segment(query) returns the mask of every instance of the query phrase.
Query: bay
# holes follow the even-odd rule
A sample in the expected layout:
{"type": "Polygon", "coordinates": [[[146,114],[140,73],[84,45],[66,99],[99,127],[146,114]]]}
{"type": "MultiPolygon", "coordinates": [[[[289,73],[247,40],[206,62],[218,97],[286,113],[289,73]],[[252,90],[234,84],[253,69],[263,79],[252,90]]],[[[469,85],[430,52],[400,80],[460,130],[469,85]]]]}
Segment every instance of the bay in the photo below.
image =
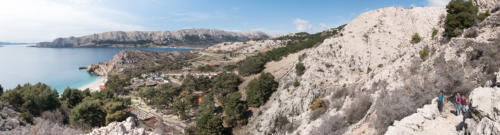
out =
{"type": "Polygon", "coordinates": [[[13,46],[4,46],[0,47],[0,84],[6,89],[10,89],[14,88],[18,85],[29,83],[33,84],[39,82],[47,84],[58,91],[60,95],[66,87],[74,88],[78,88],[97,80],[100,76],[93,75],[88,73],[84,70],[79,70],[78,67],[108,61],[116,54],[123,50],[132,49],[136,49],[160,52],[183,51],[189,51],[194,49],[180,48],[42,48],[30,47],[31,45],[17,45],[13,46]]]}

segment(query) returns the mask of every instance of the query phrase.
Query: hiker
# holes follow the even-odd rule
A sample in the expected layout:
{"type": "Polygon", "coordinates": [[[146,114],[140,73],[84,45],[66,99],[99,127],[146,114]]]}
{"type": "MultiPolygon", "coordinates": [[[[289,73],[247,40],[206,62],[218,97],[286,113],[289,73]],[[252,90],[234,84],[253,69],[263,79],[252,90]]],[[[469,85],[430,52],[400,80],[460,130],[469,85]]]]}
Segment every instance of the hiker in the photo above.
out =
{"type": "Polygon", "coordinates": [[[463,112],[465,112],[462,114],[465,114],[466,110],[466,97],[464,96],[462,96],[461,103],[463,112]]]}
{"type": "Polygon", "coordinates": [[[456,105],[455,103],[456,109],[456,115],[460,115],[461,113],[461,98],[459,93],[457,91],[456,97],[455,95],[456,105]]]}
{"type": "Polygon", "coordinates": [[[443,90],[441,90],[438,95],[438,109],[440,113],[442,112],[443,104],[444,97],[444,93],[443,90]]]}

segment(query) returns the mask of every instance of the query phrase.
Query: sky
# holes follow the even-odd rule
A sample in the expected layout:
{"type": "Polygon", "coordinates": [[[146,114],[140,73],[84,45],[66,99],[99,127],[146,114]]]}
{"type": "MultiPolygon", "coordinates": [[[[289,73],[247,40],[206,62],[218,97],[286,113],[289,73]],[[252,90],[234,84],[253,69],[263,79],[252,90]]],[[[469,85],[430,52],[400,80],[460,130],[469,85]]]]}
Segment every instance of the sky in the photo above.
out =
{"type": "Polygon", "coordinates": [[[450,0],[245,0],[123,0],[0,0],[0,41],[15,42],[33,42],[50,41],[58,37],[79,36],[109,31],[151,31],[174,30],[197,28],[219,29],[238,32],[249,31],[261,31],[272,34],[282,34],[298,32],[307,32],[312,33],[345,24],[357,17],[361,13],[385,7],[394,6],[408,8],[415,6],[445,6],[450,0]]]}

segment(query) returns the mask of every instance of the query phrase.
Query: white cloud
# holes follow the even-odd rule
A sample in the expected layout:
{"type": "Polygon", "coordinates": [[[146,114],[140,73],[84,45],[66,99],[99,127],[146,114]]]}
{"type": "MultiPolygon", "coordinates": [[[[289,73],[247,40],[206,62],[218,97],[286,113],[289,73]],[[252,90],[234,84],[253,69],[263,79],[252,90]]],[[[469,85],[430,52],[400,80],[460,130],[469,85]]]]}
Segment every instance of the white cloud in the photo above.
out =
{"type": "Polygon", "coordinates": [[[428,7],[429,6],[446,6],[449,2],[451,0],[427,0],[428,7]]]}
{"type": "Polygon", "coordinates": [[[308,21],[298,18],[296,18],[293,22],[293,23],[295,26],[297,31],[300,32],[312,32],[312,26],[308,21]]]}
{"type": "Polygon", "coordinates": [[[80,7],[74,3],[79,3],[92,2],[101,0],[71,0],[73,3],[61,2],[54,0],[10,0],[8,1],[0,1],[0,41],[27,42],[50,41],[57,37],[78,36],[100,32],[122,30],[126,31],[137,30],[144,30],[145,28],[138,26],[126,24],[111,20],[101,16],[100,12],[106,12],[105,14],[128,17],[126,13],[102,8],[90,8],[80,7]]]}

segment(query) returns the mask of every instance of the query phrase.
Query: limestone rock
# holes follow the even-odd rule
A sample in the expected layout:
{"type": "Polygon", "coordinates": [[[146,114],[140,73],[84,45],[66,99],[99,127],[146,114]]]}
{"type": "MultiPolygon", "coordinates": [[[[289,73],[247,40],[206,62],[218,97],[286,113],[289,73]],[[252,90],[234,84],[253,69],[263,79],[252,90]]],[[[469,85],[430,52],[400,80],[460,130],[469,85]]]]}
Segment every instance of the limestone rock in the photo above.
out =
{"type": "Polygon", "coordinates": [[[474,0],[474,3],[478,6],[481,11],[492,10],[493,8],[500,7],[500,0],[474,0]]]}
{"type": "Polygon", "coordinates": [[[87,134],[88,135],[154,135],[154,133],[149,131],[147,131],[143,128],[140,128],[136,127],[135,121],[134,118],[130,117],[125,120],[126,121],[120,122],[113,122],[104,127],[96,128],[98,129],[93,129],[91,133],[87,134]]]}
{"type": "Polygon", "coordinates": [[[468,133],[469,133],[472,135],[496,135],[500,134],[500,122],[497,121],[497,122],[491,120],[487,118],[483,118],[480,122],[476,124],[473,120],[470,119],[465,123],[469,124],[470,129],[469,129],[468,133]]]}
{"type": "Polygon", "coordinates": [[[485,117],[494,120],[500,120],[500,89],[498,88],[476,88],[471,92],[470,97],[470,104],[471,104],[470,108],[476,112],[475,114],[481,119],[485,117]]]}

